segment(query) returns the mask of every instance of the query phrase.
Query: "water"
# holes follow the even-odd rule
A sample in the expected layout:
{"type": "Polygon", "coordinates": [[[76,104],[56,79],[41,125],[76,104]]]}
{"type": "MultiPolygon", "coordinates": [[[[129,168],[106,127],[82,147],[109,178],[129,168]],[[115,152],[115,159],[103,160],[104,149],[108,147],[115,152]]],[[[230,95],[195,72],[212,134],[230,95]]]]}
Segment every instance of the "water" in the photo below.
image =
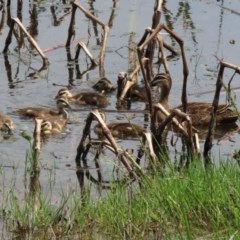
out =
{"type": "MultiPolygon", "coordinates": [[[[0,112],[11,116],[16,126],[13,137],[6,139],[0,134],[0,150],[1,180],[0,191],[4,193],[0,198],[1,204],[14,181],[14,190],[22,196],[25,190],[23,182],[26,152],[29,148],[29,144],[21,135],[22,131],[32,136],[34,128],[34,121],[23,119],[12,112],[16,109],[27,106],[44,106],[55,107],[54,97],[60,88],[66,86],[71,86],[73,92],[90,89],[93,84],[100,78],[100,71],[98,67],[82,75],[77,72],[72,62],[68,60],[67,52],[64,46],[66,42],[71,14],[68,14],[71,1],[39,1],[39,3],[30,3],[23,0],[22,21],[25,27],[31,31],[40,47],[45,53],[50,63],[49,67],[35,75],[32,74],[42,67],[41,58],[29,54],[29,45],[26,40],[26,48],[22,48],[20,54],[16,51],[17,43],[14,37],[9,49],[10,53],[7,58],[0,54],[0,112]]],[[[161,20],[171,28],[181,37],[184,43],[189,68],[188,87],[188,101],[212,101],[215,89],[219,59],[223,59],[228,62],[240,66],[240,38],[237,27],[240,16],[228,9],[232,9],[240,13],[239,0],[231,1],[196,1],[183,1],[167,0],[161,20]]],[[[130,31],[135,33],[136,43],[140,40],[146,27],[151,26],[154,1],[135,0],[131,1],[121,0],[113,8],[112,1],[95,1],[92,5],[85,0],[80,3],[87,9],[93,9],[97,17],[105,23],[109,21],[111,13],[113,17],[108,39],[104,67],[105,76],[109,78],[116,86],[118,71],[128,71],[128,40],[130,31]]],[[[40,182],[43,190],[47,196],[50,188],[53,202],[59,200],[59,195],[62,190],[77,189],[78,184],[75,172],[75,162],[76,150],[81,138],[89,108],[82,108],[81,111],[70,113],[71,122],[64,133],[50,138],[42,144],[41,155],[41,169],[40,182]]],[[[76,11],[76,35],[70,50],[73,58],[77,41],[83,41],[96,59],[99,54],[100,48],[97,43],[92,23],[86,18],[82,12],[76,11]]],[[[180,104],[182,84],[182,63],[178,58],[168,63],[173,79],[173,85],[170,100],[172,107],[180,104]]],[[[238,147],[239,136],[235,129],[230,139],[214,143],[212,152],[217,161],[222,157],[228,157],[232,160],[232,154],[238,147]]],[[[126,115],[119,113],[111,113],[111,110],[116,110],[116,97],[114,93],[109,95],[110,103],[108,107],[108,122],[120,118],[125,119],[126,115]]],[[[6,13],[0,37],[0,49],[4,48],[9,29],[6,13]]],[[[79,67],[80,73],[84,72],[90,63],[82,51],[79,58],[79,67]]],[[[236,104],[239,108],[239,75],[234,78],[233,84],[236,104]]],[[[134,123],[143,124],[143,114],[133,114],[129,113],[126,117],[133,118],[134,123]]],[[[16,2],[13,2],[10,11],[13,18],[17,16],[16,2]]],[[[132,105],[132,109],[144,110],[144,104],[139,102],[132,105]]],[[[136,142],[121,142],[125,148],[136,146],[136,142]]],[[[225,70],[224,79],[229,80],[233,73],[231,70],[225,70]]],[[[173,43],[177,48],[176,43],[165,34],[163,36],[169,43],[173,43]]],[[[102,28],[97,26],[98,36],[102,35],[102,28]]],[[[225,94],[221,94],[221,101],[225,101],[225,94]]],[[[0,14],[3,18],[3,10],[0,14]]]]}

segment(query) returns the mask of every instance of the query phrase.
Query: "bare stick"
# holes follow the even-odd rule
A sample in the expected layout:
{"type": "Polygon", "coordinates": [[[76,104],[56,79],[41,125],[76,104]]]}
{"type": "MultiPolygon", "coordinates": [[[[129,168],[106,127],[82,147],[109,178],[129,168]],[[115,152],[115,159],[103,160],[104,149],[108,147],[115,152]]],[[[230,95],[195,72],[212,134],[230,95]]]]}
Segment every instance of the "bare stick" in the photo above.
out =
{"type": "Polygon", "coordinates": [[[127,78],[123,89],[121,89],[121,93],[119,99],[119,101],[122,101],[125,97],[130,88],[137,83],[137,77],[136,77],[140,69],[140,65],[138,64],[134,70],[127,78]]]}
{"type": "Polygon", "coordinates": [[[30,179],[29,193],[31,198],[29,199],[32,201],[33,205],[33,210],[36,214],[40,207],[40,201],[39,197],[40,191],[40,183],[39,179],[40,173],[40,164],[39,159],[40,159],[41,139],[41,127],[42,119],[35,119],[34,141],[33,147],[34,149],[34,156],[31,174],[30,179]]]}
{"type": "Polygon", "coordinates": [[[109,26],[106,25],[103,27],[104,31],[104,35],[102,45],[99,61],[99,73],[100,77],[104,77],[105,75],[104,67],[104,63],[106,48],[107,39],[109,32],[109,28],[110,30],[109,26]]]}
{"type": "Polygon", "coordinates": [[[98,64],[94,59],[92,55],[86,46],[83,42],[78,42],[75,56],[75,61],[79,56],[79,55],[81,48],[83,49],[86,54],[90,59],[93,66],[97,66],[98,64]]]}
{"type": "MultiPolygon", "coordinates": [[[[183,135],[186,140],[187,138],[187,148],[188,146],[190,150],[193,155],[199,154],[198,150],[194,147],[199,145],[198,143],[194,143],[192,128],[191,119],[188,115],[182,112],[178,109],[173,109],[170,114],[160,103],[156,104],[155,105],[155,111],[160,111],[165,115],[165,119],[162,119],[162,121],[158,129],[157,139],[160,138],[161,140],[161,136],[163,132],[163,131],[167,125],[171,122],[172,122],[176,129],[183,135]],[[187,129],[185,129],[181,123],[174,117],[177,116],[186,120],[187,124],[187,129]]],[[[153,115],[157,116],[156,114],[153,115]]]]}
{"type": "Polygon", "coordinates": [[[36,118],[35,121],[34,139],[34,149],[35,155],[37,162],[36,167],[39,168],[39,160],[41,145],[41,124],[43,120],[41,119],[36,118]]]}
{"type": "Polygon", "coordinates": [[[210,154],[211,149],[213,144],[212,143],[214,136],[215,129],[216,125],[216,114],[219,102],[219,98],[221,89],[223,85],[223,75],[225,67],[235,70],[236,73],[240,74],[240,67],[237,66],[223,61],[220,61],[220,66],[216,83],[216,87],[215,94],[212,105],[211,120],[209,125],[209,129],[207,134],[206,139],[204,146],[204,154],[203,152],[205,162],[204,162],[206,167],[211,163],[210,154]]]}
{"type": "Polygon", "coordinates": [[[90,133],[90,129],[93,118],[93,115],[91,114],[89,114],[87,119],[86,122],[85,126],[83,130],[83,134],[79,144],[77,148],[77,154],[75,158],[76,165],[77,169],[77,173],[78,173],[78,169],[82,168],[81,167],[81,159],[83,152],[84,154],[85,148],[85,142],[90,133]]]}
{"type": "MultiPolygon", "coordinates": [[[[136,51],[135,34],[136,33],[132,32],[129,34],[128,45],[128,73],[133,71],[136,67],[138,64],[138,60],[136,51]]],[[[133,76],[133,78],[137,78],[137,74],[133,76]]]]}
{"type": "Polygon", "coordinates": [[[72,2],[72,4],[79,8],[85,15],[86,17],[91,19],[92,20],[96,22],[102,26],[104,29],[105,24],[97,18],[83,7],[82,6],[82,5],[75,0],[75,1],[72,2]]]}
{"type": "Polygon", "coordinates": [[[127,169],[129,172],[133,172],[133,170],[131,166],[128,162],[126,158],[124,157],[124,153],[122,149],[118,147],[118,146],[115,140],[112,135],[110,130],[108,128],[101,115],[97,109],[93,110],[91,112],[98,120],[103,130],[103,132],[106,137],[115,151],[115,153],[123,164],[127,169]]]}
{"type": "MultiPolygon", "coordinates": [[[[147,39],[147,37],[151,31],[150,27],[146,29],[144,34],[138,45],[137,52],[142,74],[143,76],[145,85],[147,90],[147,94],[149,105],[150,115],[152,115],[152,106],[151,95],[151,91],[148,91],[148,87],[150,90],[149,81],[151,77],[146,75],[145,70],[146,63],[147,61],[148,65],[147,67],[151,67],[149,65],[149,60],[144,59],[144,47],[148,45],[156,36],[159,32],[161,30],[162,26],[160,23],[156,28],[151,34],[147,39]]],[[[150,74],[151,75],[151,71],[148,71],[148,75],[150,74]]]]}
{"type": "Polygon", "coordinates": [[[152,62],[147,58],[143,58],[142,61],[144,67],[145,65],[146,73],[145,75],[144,73],[144,82],[147,94],[148,103],[149,105],[150,115],[152,115],[152,94],[150,85],[150,81],[152,76],[152,62]]]}
{"type": "Polygon", "coordinates": [[[161,12],[163,1],[164,0],[157,0],[155,1],[154,12],[152,22],[152,28],[155,28],[158,24],[160,21],[161,16],[161,12]]]}
{"type": "Polygon", "coordinates": [[[167,27],[163,24],[159,23],[157,26],[153,31],[150,29],[146,30],[143,36],[138,45],[138,49],[137,50],[142,73],[143,73],[143,76],[145,76],[144,72],[144,68],[141,63],[140,58],[141,60],[144,56],[144,49],[146,45],[147,47],[149,43],[155,38],[156,38],[157,34],[163,29],[168,33],[177,41],[179,45],[181,50],[181,54],[183,63],[183,80],[182,99],[182,103],[184,112],[186,112],[187,108],[187,95],[186,91],[187,83],[187,79],[189,72],[186,59],[184,48],[184,44],[183,40],[167,27]],[[151,33],[150,35],[147,39],[147,37],[150,31],[151,33]]]}
{"type": "Polygon", "coordinates": [[[147,132],[145,133],[144,134],[145,138],[148,145],[149,153],[152,165],[156,165],[157,161],[157,159],[156,155],[154,151],[152,140],[152,136],[151,133],[147,132]]]}
{"type": "Polygon", "coordinates": [[[82,5],[75,0],[75,1],[72,2],[73,8],[71,22],[69,28],[69,34],[66,46],[69,47],[70,45],[70,41],[72,34],[73,36],[74,28],[73,26],[75,22],[75,14],[76,8],[78,8],[84,13],[86,17],[91,19],[94,22],[101,25],[103,29],[104,33],[103,41],[102,42],[102,46],[99,59],[99,73],[100,77],[104,77],[105,76],[104,67],[104,63],[106,47],[106,44],[109,31],[109,26],[106,24],[105,24],[88,11],[82,7],[82,5]]]}
{"type": "Polygon", "coordinates": [[[161,55],[162,60],[165,70],[165,71],[171,78],[170,74],[170,71],[168,65],[166,55],[165,56],[163,41],[164,41],[162,37],[159,35],[157,37],[157,41],[158,39],[161,55]]]}

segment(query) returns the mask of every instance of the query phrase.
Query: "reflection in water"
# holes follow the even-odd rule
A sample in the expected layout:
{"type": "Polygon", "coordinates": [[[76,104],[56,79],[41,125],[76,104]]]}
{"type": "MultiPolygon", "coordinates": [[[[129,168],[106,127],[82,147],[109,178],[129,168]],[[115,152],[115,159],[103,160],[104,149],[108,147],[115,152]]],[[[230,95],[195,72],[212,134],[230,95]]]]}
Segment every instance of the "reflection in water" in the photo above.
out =
{"type": "MultiPolygon", "coordinates": [[[[24,33],[19,29],[18,30],[18,34],[16,29],[16,32],[14,31],[15,36],[18,42],[19,48],[23,48],[25,46],[24,41],[24,33]]],[[[22,22],[22,7],[23,3],[22,0],[18,0],[17,3],[17,15],[18,19],[22,22]]]]}
{"type": "MultiPolygon", "coordinates": [[[[35,3],[30,6],[31,7],[29,11],[30,15],[30,22],[29,27],[27,27],[28,30],[31,36],[32,36],[35,40],[38,35],[38,15],[37,4],[35,3]]],[[[30,47],[32,47],[31,45],[30,47]]]]}
{"type": "MultiPolygon", "coordinates": [[[[97,22],[93,20],[89,19],[89,22],[92,22],[93,30],[96,41],[96,45],[100,45],[99,46],[101,45],[101,41],[97,27],[97,22]]],[[[93,4],[93,1],[90,1],[89,4],[89,11],[94,17],[96,12],[96,11],[93,4]]],[[[89,23],[88,31],[89,35],[88,35],[90,39],[91,34],[90,29],[91,31],[90,25],[89,23]]],[[[88,38],[88,42],[89,44],[89,40],[88,38]]]]}
{"type": "Polygon", "coordinates": [[[4,61],[5,65],[6,73],[8,80],[9,84],[9,88],[14,88],[15,86],[14,82],[13,84],[12,72],[12,68],[10,62],[9,64],[8,56],[6,53],[4,56],[4,61]]]}
{"type": "MultiPolygon", "coordinates": [[[[64,21],[65,17],[69,15],[71,12],[71,8],[67,7],[69,6],[64,7],[64,12],[65,12],[62,16],[58,18],[56,12],[57,7],[54,5],[53,4],[50,8],[51,14],[52,14],[53,22],[53,26],[58,27],[56,26],[60,26],[63,21],[64,21]]],[[[62,3],[65,4],[67,3],[62,3]]]]}
{"type": "Polygon", "coordinates": [[[38,79],[41,75],[40,73],[43,71],[47,70],[48,68],[48,64],[47,66],[44,62],[43,65],[37,70],[34,69],[34,71],[29,73],[27,76],[34,79],[38,79]]]}
{"type": "Polygon", "coordinates": [[[4,8],[5,4],[4,5],[4,0],[0,0],[0,11],[4,8]]]}
{"type": "MultiPolygon", "coordinates": [[[[76,49],[76,53],[74,58],[72,58],[71,51],[71,49],[67,47],[66,48],[68,72],[68,87],[75,86],[74,81],[74,68],[75,70],[76,79],[82,79],[87,73],[96,68],[97,64],[94,59],[90,59],[91,61],[89,64],[87,53],[86,55],[86,59],[85,61],[86,65],[86,69],[83,71],[81,71],[80,67],[79,60],[78,60],[81,47],[84,44],[80,42],[77,45],[78,49],[76,49]]],[[[88,51],[87,48],[86,50],[88,51]]]]}
{"type": "MultiPolygon", "coordinates": [[[[71,49],[66,47],[67,61],[68,78],[68,85],[69,87],[74,86],[74,60],[71,55],[71,49]]],[[[80,70],[79,71],[80,73],[80,70]]]]}
{"type": "Polygon", "coordinates": [[[118,0],[113,0],[113,4],[112,9],[108,22],[108,26],[111,28],[113,26],[113,22],[115,15],[115,13],[117,5],[118,0]]]}
{"type": "Polygon", "coordinates": [[[21,0],[17,0],[17,16],[22,22],[22,11],[23,1],[21,0]]]}
{"type": "MultiPolygon", "coordinates": [[[[163,9],[164,17],[165,17],[166,25],[172,30],[177,22],[181,22],[182,24],[182,29],[186,31],[186,30],[190,30],[191,38],[191,39],[193,43],[194,49],[193,48],[194,54],[191,55],[193,55],[195,59],[194,58],[195,63],[194,68],[195,66],[194,73],[194,80],[198,83],[197,70],[198,63],[202,53],[200,52],[199,51],[198,46],[198,42],[196,34],[196,29],[192,16],[191,11],[191,7],[188,1],[180,1],[178,4],[178,8],[176,13],[174,17],[173,13],[167,8],[166,3],[166,1],[164,1],[163,9]],[[180,16],[181,18],[182,16],[181,21],[180,20],[180,16]]],[[[172,46],[176,45],[175,44],[174,40],[172,38],[172,46]]]]}
{"type": "Polygon", "coordinates": [[[6,4],[2,3],[1,10],[0,11],[2,11],[2,14],[0,22],[0,35],[2,35],[2,31],[3,32],[6,21],[6,10],[5,5],[6,4]]]}
{"type": "MultiPolygon", "coordinates": [[[[76,173],[79,184],[81,195],[81,199],[83,203],[88,199],[88,193],[86,190],[86,180],[95,186],[95,195],[102,196],[102,191],[108,189],[115,183],[130,184],[136,181],[136,179],[132,178],[125,170],[118,158],[112,151],[102,144],[103,141],[96,140],[92,139],[93,141],[86,144],[83,154],[81,156],[81,160],[77,164],[77,168],[76,173]]],[[[136,161],[140,165],[140,161],[145,152],[142,148],[139,149],[136,161]]],[[[133,151],[132,150],[125,149],[128,152],[133,151]]]]}
{"type": "Polygon", "coordinates": [[[169,29],[173,30],[173,24],[172,17],[170,17],[174,14],[167,8],[166,4],[166,0],[163,1],[162,9],[163,15],[165,19],[166,24],[169,29]]]}
{"type": "MultiPolygon", "coordinates": [[[[219,144],[224,141],[229,140],[231,141],[230,136],[232,136],[237,133],[238,133],[239,129],[238,125],[235,123],[231,124],[219,125],[217,125],[215,129],[214,138],[217,142],[219,144]]],[[[200,139],[202,140],[206,139],[206,136],[208,131],[208,127],[209,126],[205,127],[198,128],[199,132],[198,134],[200,139]]]]}
{"type": "MultiPolygon", "coordinates": [[[[219,54],[220,47],[222,34],[222,30],[224,15],[224,9],[222,7],[224,3],[224,1],[222,0],[220,10],[219,21],[218,36],[216,48],[216,51],[215,56],[217,57],[219,54]]],[[[217,65],[216,68],[217,70],[217,65]]]]}
{"type": "Polygon", "coordinates": [[[182,17],[183,29],[186,30],[190,29],[191,37],[193,44],[194,48],[194,52],[193,56],[195,57],[194,61],[196,62],[194,66],[195,67],[194,72],[194,79],[195,83],[198,83],[199,79],[197,76],[197,68],[199,59],[201,56],[201,52],[199,52],[198,45],[195,28],[196,30],[196,28],[192,18],[191,9],[191,8],[188,2],[180,2],[178,11],[174,19],[174,23],[178,21],[180,16],[182,15],[182,17]]]}

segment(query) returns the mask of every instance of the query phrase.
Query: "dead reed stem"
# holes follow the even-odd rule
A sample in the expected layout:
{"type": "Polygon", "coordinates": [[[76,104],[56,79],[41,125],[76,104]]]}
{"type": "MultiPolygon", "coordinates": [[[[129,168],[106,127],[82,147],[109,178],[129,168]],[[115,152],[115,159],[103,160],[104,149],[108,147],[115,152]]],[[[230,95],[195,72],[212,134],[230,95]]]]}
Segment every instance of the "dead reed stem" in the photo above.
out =
{"type": "Polygon", "coordinates": [[[72,14],[70,23],[68,31],[68,36],[66,44],[66,47],[70,47],[71,39],[74,34],[75,36],[75,16],[76,10],[77,8],[81,10],[85,15],[85,16],[93,21],[93,22],[98,24],[102,26],[104,33],[103,35],[102,46],[98,62],[99,62],[99,73],[100,77],[104,77],[105,73],[104,68],[104,64],[106,47],[107,39],[109,31],[109,27],[108,25],[103,23],[102,21],[97,18],[83,7],[82,6],[79,2],[75,0],[75,1],[72,2],[72,14]]]}
{"type": "MultiPolygon", "coordinates": [[[[224,70],[226,67],[232,69],[237,73],[240,74],[240,67],[237,66],[233,64],[221,60],[219,64],[220,66],[216,83],[216,88],[214,97],[212,105],[211,120],[209,126],[208,132],[206,138],[206,140],[204,144],[204,152],[203,152],[205,168],[211,164],[210,152],[213,145],[212,143],[213,141],[216,124],[216,116],[217,110],[219,103],[220,92],[222,87],[223,87],[223,78],[224,70]]],[[[229,82],[229,86],[230,88],[230,84],[229,82]]],[[[232,81],[232,80],[233,79],[229,80],[232,81]]]]}
{"type": "Polygon", "coordinates": [[[177,109],[172,110],[170,114],[160,103],[154,105],[154,118],[153,122],[158,122],[157,117],[157,112],[160,111],[165,115],[165,118],[158,127],[155,126],[157,129],[155,133],[155,138],[160,141],[159,142],[160,146],[163,143],[162,136],[164,130],[168,124],[173,123],[174,127],[176,131],[180,132],[184,139],[186,139],[187,145],[192,155],[195,156],[199,154],[199,147],[198,149],[199,143],[194,143],[194,141],[199,139],[192,136],[194,136],[192,129],[191,118],[186,114],[177,109]],[[186,129],[175,117],[176,116],[182,118],[186,120],[187,125],[186,129]]]}
{"type": "Polygon", "coordinates": [[[21,30],[26,36],[29,41],[32,45],[37,51],[41,57],[43,61],[43,65],[45,65],[45,66],[49,64],[47,57],[44,54],[36,42],[32,37],[27,31],[24,26],[18,18],[13,18],[12,21],[8,36],[7,37],[5,42],[5,46],[3,52],[4,53],[6,53],[10,44],[11,44],[12,39],[12,35],[15,24],[17,24],[21,30]]]}
{"type": "Polygon", "coordinates": [[[75,56],[75,60],[77,60],[79,56],[80,50],[83,49],[87,56],[90,58],[92,66],[97,66],[98,64],[94,59],[92,55],[86,46],[83,42],[78,42],[75,56]]]}
{"type": "Polygon", "coordinates": [[[41,190],[39,178],[40,176],[40,161],[41,141],[41,127],[42,119],[35,119],[34,139],[33,150],[34,152],[34,156],[32,160],[33,161],[32,166],[30,177],[30,184],[29,191],[30,199],[32,202],[33,206],[33,210],[35,214],[37,213],[40,208],[40,188],[41,190]]]}

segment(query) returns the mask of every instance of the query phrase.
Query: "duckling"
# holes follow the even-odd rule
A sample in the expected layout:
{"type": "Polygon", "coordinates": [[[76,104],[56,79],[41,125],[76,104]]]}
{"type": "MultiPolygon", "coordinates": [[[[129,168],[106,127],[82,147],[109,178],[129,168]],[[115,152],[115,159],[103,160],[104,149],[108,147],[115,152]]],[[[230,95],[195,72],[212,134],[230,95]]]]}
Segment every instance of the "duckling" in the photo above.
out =
{"type": "Polygon", "coordinates": [[[4,132],[7,132],[8,134],[12,134],[12,130],[14,129],[14,125],[13,122],[8,116],[0,114],[0,130],[4,132]]]}
{"type": "MultiPolygon", "coordinates": [[[[191,102],[187,104],[187,113],[191,117],[192,123],[192,125],[196,127],[205,126],[209,124],[211,119],[212,103],[202,102],[191,102]]],[[[170,111],[171,109],[168,102],[168,97],[171,89],[172,83],[171,77],[163,77],[160,75],[156,75],[154,79],[151,81],[151,85],[160,87],[161,91],[160,101],[159,101],[166,109],[166,110],[170,111]]],[[[216,122],[218,125],[221,124],[231,124],[236,122],[238,118],[239,114],[238,113],[233,111],[228,104],[220,104],[217,109],[216,116],[216,122]]],[[[182,111],[183,111],[183,107],[184,106],[180,105],[176,107],[182,111]]]]}
{"type": "MultiPolygon", "coordinates": [[[[113,122],[108,124],[107,125],[107,126],[113,136],[114,137],[122,139],[129,139],[136,138],[144,136],[143,135],[146,131],[146,129],[138,125],[130,123],[131,122],[113,122]]],[[[97,124],[94,128],[95,133],[101,138],[104,136],[103,131],[103,130],[100,124],[97,124]]],[[[104,112],[100,112],[101,115],[104,121],[106,121],[106,115],[104,112]]]]}
{"type": "MultiPolygon", "coordinates": [[[[146,129],[138,125],[127,122],[115,122],[107,124],[108,129],[110,130],[113,136],[114,137],[122,139],[129,139],[136,138],[144,136],[143,135],[146,131],[146,129]]],[[[104,136],[103,135],[103,130],[102,128],[99,124],[95,126],[94,130],[96,134],[100,137],[104,136]]]]}
{"type": "Polygon", "coordinates": [[[34,118],[38,117],[43,119],[47,117],[56,116],[66,115],[66,111],[65,108],[70,108],[70,106],[67,100],[68,99],[60,98],[56,101],[58,111],[55,110],[50,108],[34,107],[29,107],[17,109],[15,112],[25,117],[34,118]]]}
{"type": "Polygon", "coordinates": [[[41,123],[41,134],[44,135],[48,135],[52,134],[61,133],[63,130],[67,122],[67,119],[61,118],[50,118],[46,119],[41,123]]]}
{"type": "Polygon", "coordinates": [[[112,92],[116,90],[116,87],[114,87],[110,80],[105,77],[104,77],[99,80],[98,81],[98,82],[93,85],[92,88],[99,92],[103,93],[108,92],[106,93],[112,92]]]}
{"type": "Polygon", "coordinates": [[[91,105],[99,107],[106,107],[109,103],[107,97],[99,93],[93,92],[81,92],[74,95],[67,89],[65,88],[59,90],[55,98],[56,99],[61,98],[65,98],[70,102],[75,103],[73,104],[91,105]]]}
{"type": "Polygon", "coordinates": [[[118,77],[117,83],[118,87],[117,96],[118,100],[120,98],[125,87],[125,86],[129,84],[129,86],[127,86],[127,93],[126,95],[131,97],[131,100],[136,101],[147,101],[147,94],[145,86],[141,86],[136,83],[132,85],[132,83],[128,82],[127,77],[127,73],[123,72],[119,72],[118,77]]]}
{"type": "Polygon", "coordinates": [[[62,114],[60,115],[44,116],[43,119],[43,121],[41,125],[41,133],[44,135],[54,134],[57,133],[61,133],[66,125],[69,118],[68,119],[68,114],[66,110],[64,108],[62,111],[62,114]]]}

